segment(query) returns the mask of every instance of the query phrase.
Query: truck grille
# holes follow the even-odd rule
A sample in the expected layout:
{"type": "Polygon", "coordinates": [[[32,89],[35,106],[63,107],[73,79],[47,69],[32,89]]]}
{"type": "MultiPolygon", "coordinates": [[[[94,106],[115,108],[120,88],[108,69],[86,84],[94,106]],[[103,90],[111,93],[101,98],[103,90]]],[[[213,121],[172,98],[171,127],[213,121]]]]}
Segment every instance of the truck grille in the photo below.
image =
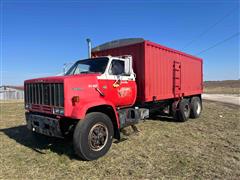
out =
{"type": "Polygon", "coordinates": [[[25,84],[25,101],[26,103],[42,105],[56,106],[60,107],[64,107],[64,92],[63,83],[28,83],[30,84],[25,84]]]}

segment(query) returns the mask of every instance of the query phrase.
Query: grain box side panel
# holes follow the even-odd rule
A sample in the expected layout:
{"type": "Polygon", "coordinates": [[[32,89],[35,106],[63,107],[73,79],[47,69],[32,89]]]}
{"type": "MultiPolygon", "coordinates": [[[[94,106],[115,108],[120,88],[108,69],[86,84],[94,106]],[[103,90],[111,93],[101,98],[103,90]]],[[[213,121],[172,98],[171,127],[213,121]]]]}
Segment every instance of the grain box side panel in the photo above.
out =
{"type": "Polygon", "coordinates": [[[144,43],[138,43],[132,45],[114,48],[100,51],[94,52],[93,51],[92,55],[97,56],[109,56],[107,55],[116,56],[127,55],[131,55],[133,59],[133,69],[136,74],[137,90],[137,101],[140,102],[144,101],[145,97],[145,93],[144,89],[145,85],[145,80],[144,73],[145,75],[144,58],[144,43]]]}
{"type": "Polygon", "coordinates": [[[180,55],[180,59],[182,68],[181,80],[182,79],[181,87],[181,91],[183,94],[183,96],[188,96],[196,94],[201,94],[202,92],[202,61],[200,60],[196,60],[189,57],[184,56],[180,55]]]}
{"type": "Polygon", "coordinates": [[[174,90],[174,75],[173,66],[175,61],[180,62],[181,66],[181,71],[180,84],[181,88],[179,92],[179,96],[188,96],[202,93],[202,59],[177,51],[145,40],[145,101],[152,101],[155,97],[155,100],[161,100],[170,99],[175,97],[174,90]]]}
{"type": "Polygon", "coordinates": [[[173,98],[173,61],[175,57],[172,55],[176,55],[170,52],[166,49],[156,46],[147,42],[145,44],[145,53],[146,51],[145,58],[145,101],[152,101],[155,97],[155,100],[161,100],[166,99],[173,98]]]}

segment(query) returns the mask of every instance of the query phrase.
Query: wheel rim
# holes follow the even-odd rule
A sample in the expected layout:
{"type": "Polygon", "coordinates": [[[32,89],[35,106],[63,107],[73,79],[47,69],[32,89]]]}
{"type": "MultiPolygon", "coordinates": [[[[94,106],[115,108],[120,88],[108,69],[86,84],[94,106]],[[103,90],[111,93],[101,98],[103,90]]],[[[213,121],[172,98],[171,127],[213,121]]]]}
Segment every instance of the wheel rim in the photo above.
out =
{"type": "Polygon", "coordinates": [[[190,108],[188,104],[186,104],[184,108],[184,113],[186,117],[189,117],[190,113],[190,108]]]}
{"type": "Polygon", "coordinates": [[[108,138],[108,129],[106,125],[101,123],[98,123],[94,125],[91,129],[88,136],[88,142],[91,149],[91,150],[95,151],[99,151],[104,148],[107,142],[108,138]]]}
{"type": "Polygon", "coordinates": [[[201,110],[201,106],[199,102],[197,102],[196,105],[197,106],[196,110],[197,114],[200,114],[201,110]]]}

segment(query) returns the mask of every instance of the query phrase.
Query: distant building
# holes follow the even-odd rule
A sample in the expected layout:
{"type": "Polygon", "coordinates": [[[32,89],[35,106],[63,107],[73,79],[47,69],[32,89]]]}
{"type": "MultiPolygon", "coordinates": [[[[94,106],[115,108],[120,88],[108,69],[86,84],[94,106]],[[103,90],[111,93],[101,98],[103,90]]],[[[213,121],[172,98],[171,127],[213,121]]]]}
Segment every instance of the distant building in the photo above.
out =
{"type": "Polygon", "coordinates": [[[24,99],[24,87],[22,86],[0,86],[0,100],[19,100],[24,99]]]}

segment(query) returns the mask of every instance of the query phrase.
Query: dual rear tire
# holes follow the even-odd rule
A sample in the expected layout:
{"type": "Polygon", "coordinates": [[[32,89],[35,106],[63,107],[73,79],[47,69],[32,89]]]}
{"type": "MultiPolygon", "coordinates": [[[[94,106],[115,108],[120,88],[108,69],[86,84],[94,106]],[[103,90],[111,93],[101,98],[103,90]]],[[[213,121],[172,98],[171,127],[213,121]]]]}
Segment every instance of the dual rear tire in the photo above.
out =
{"type": "Polygon", "coordinates": [[[202,103],[200,98],[196,96],[197,97],[193,97],[189,100],[190,99],[183,99],[179,102],[178,107],[174,114],[174,118],[181,122],[185,122],[186,121],[190,118],[192,118],[194,119],[199,117],[201,113],[202,109],[202,103]]]}
{"type": "Polygon", "coordinates": [[[200,98],[198,97],[192,97],[190,104],[191,110],[190,114],[190,118],[191,118],[195,119],[199,117],[202,111],[202,103],[200,98]]]}

